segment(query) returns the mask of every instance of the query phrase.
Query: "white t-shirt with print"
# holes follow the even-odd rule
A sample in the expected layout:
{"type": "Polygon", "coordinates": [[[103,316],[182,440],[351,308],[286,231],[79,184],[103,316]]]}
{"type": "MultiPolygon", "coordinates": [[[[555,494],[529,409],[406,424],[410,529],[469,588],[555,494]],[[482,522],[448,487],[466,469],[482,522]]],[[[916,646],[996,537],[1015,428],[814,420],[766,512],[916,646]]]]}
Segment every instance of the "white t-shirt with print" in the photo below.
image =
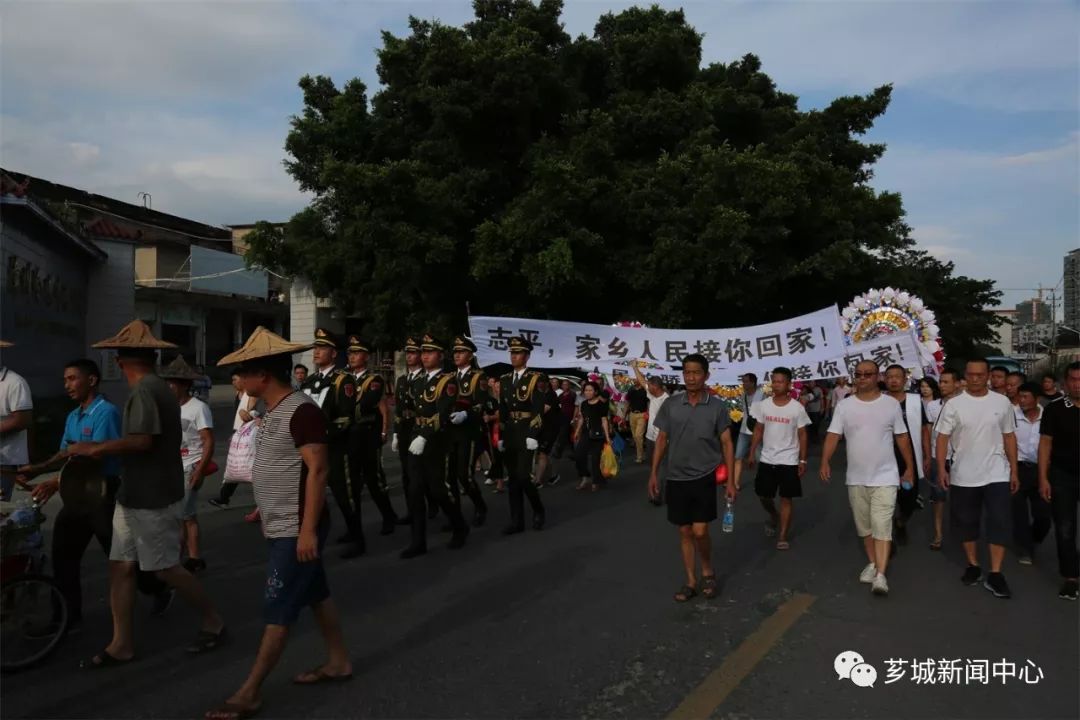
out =
{"type": "Polygon", "coordinates": [[[862,486],[888,486],[899,485],[900,478],[893,446],[893,436],[907,434],[907,430],[898,400],[883,394],[873,401],[863,401],[853,394],[837,404],[828,432],[843,435],[845,439],[847,459],[846,484],[862,486]]]}
{"type": "MultiPolygon", "coordinates": [[[[28,383],[22,376],[7,368],[0,367],[0,418],[6,418],[17,411],[28,411],[33,409],[32,397],[28,383]]],[[[29,463],[27,431],[23,429],[0,439],[0,465],[24,465],[29,463]]]]}
{"type": "Polygon", "coordinates": [[[213,428],[212,414],[208,405],[198,398],[192,397],[180,407],[182,435],[181,456],[184,467],[185,473],[190,473],[198,464],[202,458],[203,444],[199,431],[213,428]]]}
{"type": "Polygon", "coordinates": [[[951,399],[944,405],[935,428],[938,434],[949,435],[952,452],[952,463],[950,471],[950,484],[962,487],[979,487],[998,482],[1009,482],[1011,473],[1004,449],[1004,435],[1016,432],[1015,412],[1008,398],[998,393],[990,392],[978,398],[967,393],[951,399]]]}
{"type": "Polygon", "coordinates": [[[763,427],[762,446],[760,462],[771,465],[781,465],[794,466],[799,464],[799,450],[798,429],[811,425],[807,412],[802,404],[796,400],[789,398],[787,403],[782,406],[777,405],[774,398],[770,397],[753,404],[749,414],[763,427]]]}

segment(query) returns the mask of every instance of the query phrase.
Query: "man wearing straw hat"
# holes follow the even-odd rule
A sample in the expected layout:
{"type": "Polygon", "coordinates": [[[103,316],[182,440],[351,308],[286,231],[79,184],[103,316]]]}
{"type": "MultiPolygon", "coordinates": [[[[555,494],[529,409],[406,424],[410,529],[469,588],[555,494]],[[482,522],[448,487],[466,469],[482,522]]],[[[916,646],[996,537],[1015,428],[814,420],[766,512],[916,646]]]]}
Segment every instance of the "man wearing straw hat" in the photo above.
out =
{"type": "Polygon", "coordinates": [[[188,556],[183,565],[192,574],[206,569],[206,563],[201,556],[199,538],[199,527],[197,515],[198,494],[206,475],[210,473],[215,444],[212,414],[208,405],[192,393],[193,385],[202,375],[187,364],[181,355],[159,372],[159,376],[167,382],[179,402],[183,440],[180,450],[184,469],[185,483],[185,494],[182,514],[184,542],[188,556]]]}
{"type": "Polygon", "coordinates": [[[218,366],[239,363],[240,382],[245,392],[264,401],[266,407],[252,471],[253,487],[270,553],[263,602],[264,631],[255,662],[245,682],[222,706],[205,714],[207,718],[241,718],[251,716],[262,707],[261,686],[282,655],[290,629],[304,607],[311,606],[327,645],[328,657],[324,664],[294,677],[293,683],[308,685],[339,682],[352,678],[352,667],[342,635],[338,611],[330,593],[321,554],[329,531],[329,515],[324,498],[329,470],[327,430],[329,423],[318,406],[306,393],[293,391],[290,381],[291,355],[311,347],[288,341],[259,326],[241,349],[222,358],[218,366]]]}
{"type": "Polygon", "coordinates": [[[75,443],[68,448],[70,454],[95,458],[113,455],[121,456],[122,476],[113,517],[113,538],[110,550],[110,601],[113,619],[113,638],[105,649],[82,664],[88,668],[102,668],[130,662],[134,658],[133,613],[137,569],[154,572],[201,613],[201,629],[195,642],[186,649],[193,654],[217,648],[225,634],[225,625],[197,579],[180,565],[181,528],[180,519],[184,495],[184,476],[180,453],[182,435],[179,405],[166,383],[154,373],[157,350],[176,347],[154,337],[146,324],[136,319],[114,336],[95,344],[94,348],[118,350],[117,362],[131,389],[122,417],[123,437],[102,443],[75,443]]]}

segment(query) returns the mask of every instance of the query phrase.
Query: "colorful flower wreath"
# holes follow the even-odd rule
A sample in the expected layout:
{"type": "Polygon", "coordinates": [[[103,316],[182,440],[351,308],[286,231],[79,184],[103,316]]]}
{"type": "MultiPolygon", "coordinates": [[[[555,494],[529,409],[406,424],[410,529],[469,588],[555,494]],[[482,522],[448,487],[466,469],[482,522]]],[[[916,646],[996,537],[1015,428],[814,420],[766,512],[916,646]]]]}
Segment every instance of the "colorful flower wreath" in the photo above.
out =
{"type": "Polygon", "coordinates": [[[944,368],[944,355],[934,312],[927,307],[920,298],[904,291],[888,287],[884,289],[873,289],[856,297],[841,313],[846,341],[849,345],[899,333],[905,333],[913,329],[920,343],[933,355],[938,371],[944,368]]]}

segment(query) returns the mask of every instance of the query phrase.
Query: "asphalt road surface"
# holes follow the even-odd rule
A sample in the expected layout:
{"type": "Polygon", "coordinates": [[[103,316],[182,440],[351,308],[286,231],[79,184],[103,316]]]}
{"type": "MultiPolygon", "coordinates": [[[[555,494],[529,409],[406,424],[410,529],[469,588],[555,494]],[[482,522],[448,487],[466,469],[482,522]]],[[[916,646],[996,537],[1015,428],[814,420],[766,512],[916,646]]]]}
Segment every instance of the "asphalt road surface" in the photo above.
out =
{"type": "MultiPolygon", "coordinates": [[[[1010,554],[1005,570],[1015,596],[1007,601],[958,581],[965,566],[959,548],[947,535],[944,553],[928,550],[930,509],[916,513],[909,546],[900,549],[889,574],[891,595],[878,599],[856,577],[866,562],[852,528],[839,457],[831,487],[819,484],[815,454],[797,502],[790,552],[778,552],[763,532],[764,513],[748,491],[738,502],[734,533],[724,534],[713,524],[714,557],[722,585],[719,598],[676,604],[671,597],[682,583],[676,532],[645,498],[646,470],[630,462],[606,492],[578,493],[571,463],[559,462],[564,481],[541,491],[549,512],[547,529],[506,538],[498,533],[508,518],[505,496],[489,494],[489,525],[473,532],[464,551],[449,551],[435,521],[427,557],[401,562],[396,553],[407,544],[406,528],[380,538],[374,506],[364,498],[369,555],[345,562],[329,547],[328,569],[333,595],[341,607],[356,674],[352,683],[321,687],[293,687],[288,677],[321,662],[321,639],[309,613],[297,624],[282,663],[265,685],[263,717],[270,718],[949,718],[1080,718],[1077,604],[1058,599],[1054,548],[1044,543],[1033,567],[1021,567],[1010,554]],[[843,651],[857,652],[878,675],[872,687],[837,677],[833,660],[843,651]],[[906,660],[904,676],[889,683],[888,668],[906,660]],[[988,683],[979,681],[980,661],[987,661],[988,683]],[[924,682],[932,659],[934,684],[924,682]]],[[[178,599],[165,618],[151,618],[146,597],[137,606],[138,661],[127,667],[86,671],[77,662],[105,647],[110,633],[103,554],[94,546],[84,558],[85,626],[41,666],[3,678],[0,698],[3,718],[198,718],[232,692],[248,672],[260,634],[265,551],[259,530],[240,521],[252,496],[243,488],[230,510],[202,512],[206,586],[228,622],[232,640],[218,651],[192,658],[182,650],[197,630],[197,616],[178,599]]],[[[386,456],[391,486],[399,486],[396,459],[386,456]]],[[[400,513],[405,509],[398,487],[392,499],[400,513]]]]}

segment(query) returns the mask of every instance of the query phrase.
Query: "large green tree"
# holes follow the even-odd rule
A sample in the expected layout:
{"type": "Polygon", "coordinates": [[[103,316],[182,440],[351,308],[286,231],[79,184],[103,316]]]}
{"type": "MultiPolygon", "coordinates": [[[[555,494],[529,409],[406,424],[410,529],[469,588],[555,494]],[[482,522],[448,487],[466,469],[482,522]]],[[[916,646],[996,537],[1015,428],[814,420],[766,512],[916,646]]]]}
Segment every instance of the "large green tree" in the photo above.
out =
{"type": "Polygon", "coordinates": [[[303,77],[304,107],[286,141],[288,171],[315,199],[279,232],[263,224],[251,237],[251,261],[281,272],[308,277],[319,293],[361,318],[375,339],[389,343],[418,328],[462,331],[467,301],[473,312],[605,322],[632,318],[658,326],[711,327],[766,322],[847,299],[873,285],[896,284],[927,298],[960,348],[987,339],[991,322],[981,305],[997,301],[990,284],[952,276],[953,269],[914,249],[899,194],[871,189],[872,168],[885,148],[859,139],[888,107],[891,89],[887,84],[863,96],[840,97],[821,110],[799,111],[796,96],[779,91],[752,54],[728,64],[701,65],[701,38],[680,11],[636,8],[600,17],[591,37],[570,38],[561,25],[562,0],[474,0],[475,20],[459,28],[412,18],[407,38],[384,33],[377,71],[382,87],[369,102],[365,84],[353,79],[340,90],[326,77],[303,77]]]}

